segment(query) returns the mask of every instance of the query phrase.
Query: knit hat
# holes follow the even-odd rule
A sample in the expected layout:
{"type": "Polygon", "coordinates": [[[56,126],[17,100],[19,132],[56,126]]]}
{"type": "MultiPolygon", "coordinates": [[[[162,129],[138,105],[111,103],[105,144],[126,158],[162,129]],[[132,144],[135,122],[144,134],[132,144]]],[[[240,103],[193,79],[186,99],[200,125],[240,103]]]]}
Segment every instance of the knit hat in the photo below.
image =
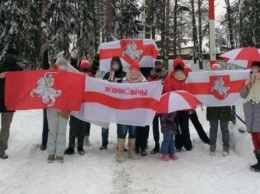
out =
{"type": "Polygon", "coordinates": [[[81,61],[79,68],[82,69],[90,68],[91,66],[91,65],[87,59],[85,58],[84,57],[81,61]]]}
{"type": "Polygon", "coordinates": [[[211,66],[211,70],[221,70],[221,65],[217,63],[215,63],[211,66]]]}
{"type": "Polygon", "coordinates": [[[139,66],[138,62],[134,61],[132,64],[131,62],[130,69],[135,69],[140,70],[140,66],[139,66]]]}

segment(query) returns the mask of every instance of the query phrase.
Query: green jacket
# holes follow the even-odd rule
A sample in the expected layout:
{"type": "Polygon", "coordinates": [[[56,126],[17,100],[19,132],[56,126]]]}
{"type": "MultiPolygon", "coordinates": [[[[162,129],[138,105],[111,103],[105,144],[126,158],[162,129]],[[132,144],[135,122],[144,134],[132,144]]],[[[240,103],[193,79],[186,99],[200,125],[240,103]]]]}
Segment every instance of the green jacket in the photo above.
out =
{"type": "Polygon", "coordinates": [[[225,121],[232,121],[232,111],[230,106],[226,106],[224,107],[207,107],[207,120],[210,121],[218,120],[225,121]]]}

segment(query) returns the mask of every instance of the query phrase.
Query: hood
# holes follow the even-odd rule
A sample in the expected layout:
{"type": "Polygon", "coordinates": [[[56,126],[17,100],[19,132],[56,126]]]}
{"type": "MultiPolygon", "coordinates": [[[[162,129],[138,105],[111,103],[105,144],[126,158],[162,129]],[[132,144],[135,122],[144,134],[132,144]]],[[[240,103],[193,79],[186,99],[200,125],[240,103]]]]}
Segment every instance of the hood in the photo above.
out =
{"type": "Polygon", "coordinates": [[[8,55],[5,59],[4,63],[6,67],[6,68],[11,69],[15,68],[16,66],[17,68],[17,64],[16,57],[15,57],[12,55],[8,55]]]}
{"type": "Polygon", "coordinates": [[[114,56],[112,59],[110,65],[112,70],[112,66],[113,62],[117,62],[119,65],[119,70],[118,68],[117,72],[114,73],[121,73],[123,70],[123,66],[121,60],[118,56],[114,56]]]}
{"type": "Polygon", "coordinates": [[[177,66],[181,66],[183,69],[185,66],[185,65],[184,61],[180,58],[176,58],[175,60],[174,58],[173,67],[176,68],[177,66]]]}

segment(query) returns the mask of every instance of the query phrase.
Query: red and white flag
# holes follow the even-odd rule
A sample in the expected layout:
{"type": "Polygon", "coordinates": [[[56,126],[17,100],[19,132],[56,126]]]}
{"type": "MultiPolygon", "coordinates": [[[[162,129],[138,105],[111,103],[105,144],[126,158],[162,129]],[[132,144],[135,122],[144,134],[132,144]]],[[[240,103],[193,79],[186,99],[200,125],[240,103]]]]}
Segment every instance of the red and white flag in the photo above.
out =
{"type": "Polygon", "coordinates": [[[153,66],[158,54],[158,49],[156,44],[154,40],[150,39],[121,39],[123,40],[119,40],[110,42],[102,43],[99,48],[100,56],[100,70],[105,72],[110,71],[110,63],[113,56],[119,56],[121,59],[124,69],[128,68],[133,61],[137,61],[139,63],[140,67],[153,67],[153,66]]]}
{"type": "Polygon", "coordinates": [[[85,75],[77,73],[73,73],[53,70],[47,70],[45,71],[35,71],[13,72],[8,72],[6,76],[5,89],[5,105],[8,110],[19,110],[38,109],[53,108],[70,111],[73,110],[79,110],[82,102],[84,91],[85,79],[85,75]]]}
{"type": "Polygon", "coordinates": [[[160,81],[156,82],[134,83],[116,83],[95,79],[90,77],[86,77],[86,84],[85,88],[84,101],[79,112],[72,112],[72,115],[82,120],[88,121],[103,122],[121,124],[131,125],[136,126],[144,126],[152,124],[153,119],[155,115],[163,87],[160,81]]]}
{"type": "Polygon", "coordinates": [[[243,100],[240,96],[240,92],[245,85],[245,81],[249,76],[249,70],[231,70],[229,71],[211,71],[193,72],[189,73],[188,77],[186,81],[186,90],[192,94],[196,97],[206,106],[228,106],[235,105],[239,104],[243,102],[243,100]]]}

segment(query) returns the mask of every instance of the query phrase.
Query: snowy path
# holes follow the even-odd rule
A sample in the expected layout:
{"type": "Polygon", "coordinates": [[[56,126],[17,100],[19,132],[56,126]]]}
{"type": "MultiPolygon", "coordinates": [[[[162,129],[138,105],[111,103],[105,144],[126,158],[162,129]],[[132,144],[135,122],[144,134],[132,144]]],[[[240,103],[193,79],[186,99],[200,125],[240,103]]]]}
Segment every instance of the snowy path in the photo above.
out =
{"type": "MultiPolygon", "coordinates": [[[[208,147],[200,142],[197,137],[196,133],[192,132],[194,147],[193,152],[184,152],[178,154],[179,160],[175,162],[162,162],[158,159],[159,155],[154,156],[150,155],[137,161],[127,160],[123,163],[119,164],[115,161],[116,145],[116,134],[114,129],[111,130],[110,137],[109,151],[100,151],[100,129],[97,127],[91,129],[91,138],[93,145],[91,148],[86,148],[88,153],[84,156],[66,156],[64,165],[56,163],[50,164],[46,164],[47,152],[39,151],[39,145],[41,133],[41,111],[17,112],[12,127],[8,160],[0,160],[0,193],[9,194],[93,194],[101,194],[105,193],[114,194],[150,193],[157,194],[171,193],[186,194],[241,194],[256,193],[260,191],[260,175],[249,171],[248,168],[249,164],[255,162],[251,150],[252,148],[249,135],[245,134],[240,134],[234,131],[231,135],[234,149],[229,157],[223,158],[220,151],[216,157],[210,157],[208,154],[208,147]]],[[[200,113],[204,126],[208,127],[207,122],[202,118],[205,118],[204,113],[200,113]]],[[[149,147],[153,148],[152,133],[150,136],[149,147]]]]}

